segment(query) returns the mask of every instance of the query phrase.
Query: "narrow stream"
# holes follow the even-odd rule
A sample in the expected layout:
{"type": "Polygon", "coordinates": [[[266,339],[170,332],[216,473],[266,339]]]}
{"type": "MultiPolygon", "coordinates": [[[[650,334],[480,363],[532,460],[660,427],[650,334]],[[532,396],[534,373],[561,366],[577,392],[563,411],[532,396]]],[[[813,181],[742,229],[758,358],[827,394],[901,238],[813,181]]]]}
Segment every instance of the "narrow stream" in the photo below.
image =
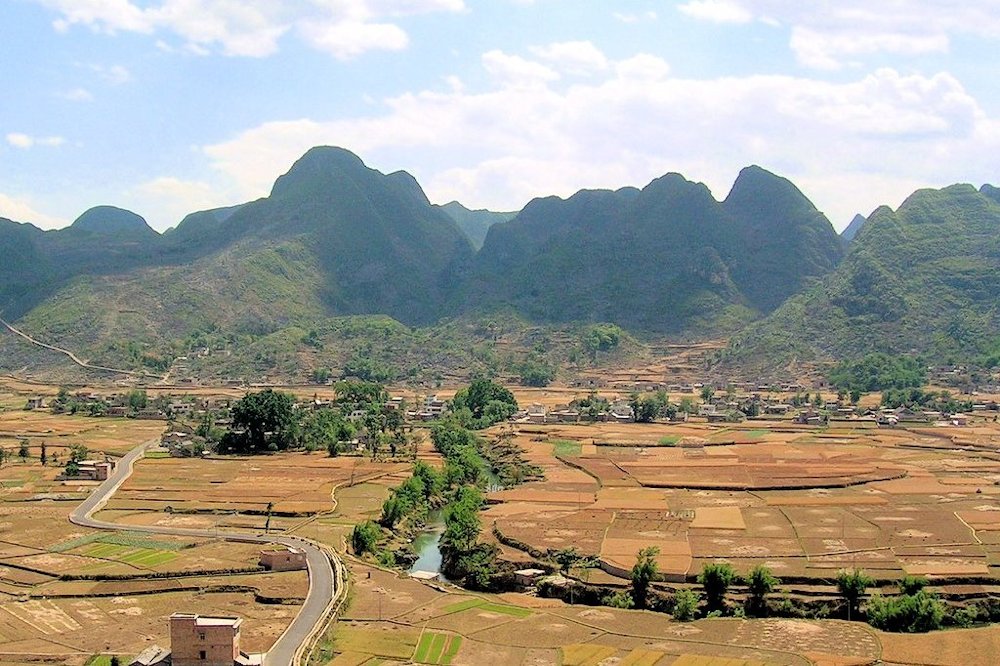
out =
{"type": "Polygon", "coordinates": [[[417,534],[412,544],[413,550],[417,555],[417,559],[409,569],[409,573],[424,572],[440,573],[442,562],[442,556],[439,549],[439,544],[445,528],[441,510],[429,513],[425,530],[417,534]]]}

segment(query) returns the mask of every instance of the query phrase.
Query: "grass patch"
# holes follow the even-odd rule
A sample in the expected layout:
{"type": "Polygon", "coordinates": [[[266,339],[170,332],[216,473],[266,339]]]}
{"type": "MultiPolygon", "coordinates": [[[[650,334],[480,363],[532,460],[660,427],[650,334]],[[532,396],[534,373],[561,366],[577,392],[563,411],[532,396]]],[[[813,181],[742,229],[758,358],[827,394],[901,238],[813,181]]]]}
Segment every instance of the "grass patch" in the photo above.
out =
{"type": "MultiPolygon", "coordinates": [[[[111,666],[111,655],[94,655],[85,662],[84,666],[111,666]]],[[[123,664],[127,664],[132,660],[129,658],[119,656],[119,663],[123,664]]]]}
{"type": "Polygon", "coordinates": [[[452,661],[457,654],[461,646],[464,637],[456,635],[457,636],[452,636],[447,648],[442,658],[441,664],[450,665],[452,661]]]}
{"type": "Polygon", "coordinates": [[[658,439],[658,444],[662,446],[673,446],[680,440],[680,436],[676,435],[667,435],[662,437],[658,439]]]}
{"type": "Polygon", "coordinates": [[[749,437],[761,437],[770,434],[772,430],[766,429],[753,429],[755,430],[750,430],[745,433],[749,437]]]}
{"type": "Polygon", "coordinates": [[[430,664],[440,664],[447,665],[451,663],[461,647],[462,637],[460,636],[430,631],[425,631],[421,636],[413,658],[415,662],[430,664]]]}
{"type": "Polygon", "coordinates": [[[577,457],[581,456],[582,446],[580,442],[568,440],[552,440],[551,442],[554,446],[554,455],[568,457],[577,457]]]}
{"type": "Polygon", "coordinates": [[[519,618],[523,618],[531,616],[534,613],[530,610],[514,606],[501,605],[499,604],[486,603],[480,606],[480,610],[508,615],[519,618]]]}
{"type": "Polygon", "coordinates": [[[489,612],[508,615],[519,618],[530,617],[533,611],[526,609],[514,606],[492,603],[480,598],[471,598],[466,600],[449,605],[443,608],[446,614],[451,614],[461,612],[473,608],[477,608],[489,612]]]}
{"type": "Polygon", "coordinates": [[[426,663],[426,659],[430,651],[431,644],[433,640],[434,634],[430,632],[426,632],[421,636],[414,655],[414,660],[419,662],[426,663]]]}
{"type": "Polygon", "coordinates": [[[471,598],[466,600],[446,606],[443,610],[449,614],[458,612],[480,606],[486,603],[485,600],[477,598],[471,598]]]}
{"type": "Polygon", "coordinates": [[[172,457],[169,451],[152,451],[144,453],[144,457],[148,459],[163,459],[172,457]]]}

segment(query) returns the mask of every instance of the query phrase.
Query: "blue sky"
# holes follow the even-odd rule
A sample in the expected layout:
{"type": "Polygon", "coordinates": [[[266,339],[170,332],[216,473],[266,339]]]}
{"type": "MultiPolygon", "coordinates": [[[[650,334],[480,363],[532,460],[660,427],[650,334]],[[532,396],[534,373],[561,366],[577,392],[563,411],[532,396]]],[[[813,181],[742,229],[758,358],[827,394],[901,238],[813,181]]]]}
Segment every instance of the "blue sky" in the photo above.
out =
{"type": "Polygon", "coordinates": [[[64,226],[92,205],[111,204],[135,210],[160,231],[174,225],[188,212],[266,196],[275,178],[312,145],[339,145],[355,151],[374,169],[411,171],[437,204],[456,199],[471,207],[517,210],[535,196],[571,194],[581,188],[641,185],[671,170],[706,184],[723,199],[741,167],[756,163],[794,181],[839,228],[883,203],[895,207],[914,189],[957,182],[1000,183],[1000,0],[837,0],[660,0],[5,0],[0,7],[0,216],[49,228],[64,226]]]}

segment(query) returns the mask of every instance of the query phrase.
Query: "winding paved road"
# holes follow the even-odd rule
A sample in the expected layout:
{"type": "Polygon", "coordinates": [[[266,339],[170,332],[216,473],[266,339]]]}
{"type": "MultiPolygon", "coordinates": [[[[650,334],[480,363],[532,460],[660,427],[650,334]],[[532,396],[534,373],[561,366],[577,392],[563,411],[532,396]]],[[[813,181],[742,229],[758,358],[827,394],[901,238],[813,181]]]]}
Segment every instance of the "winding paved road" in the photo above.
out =
{"type": "Polygon", "coordinates": [[[108,480],[102,483],[89,497],[70,513],[69,518],[72,523],[85,527],[108,530],[118,530],[202,538],[223,538],[230,541],[257,543],[276,543],[301,549],[306,552],[309,578],[309,590],[304,603],[298,614],[265,656],[265,666],[289,666],[295,663],[299,652],[323,626],[329,610],[345,589],[342,565],[331,551],[326,551],[313,542],[293,536],[226,534],[211,530],[149,526],[127,526],[95,519],[90,516],[105,504],[131,474],[135,462],[142,457],[148,447],[155,444],[155,440],[140,444],[119,460],[115,470],[108,480]]]}

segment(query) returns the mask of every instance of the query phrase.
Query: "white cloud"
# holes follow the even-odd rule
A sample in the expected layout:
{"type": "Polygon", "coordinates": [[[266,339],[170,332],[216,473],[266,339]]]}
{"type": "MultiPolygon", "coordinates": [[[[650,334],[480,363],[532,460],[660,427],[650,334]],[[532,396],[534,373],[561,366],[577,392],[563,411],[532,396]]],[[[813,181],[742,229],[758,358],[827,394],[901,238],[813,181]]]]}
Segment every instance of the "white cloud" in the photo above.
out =
{"type": "Polygon", "coordinates": [[[654,11],[648,11],[644,13],[631,13],[613,12],[612,15],[615,19],[623,23],[637,23],[641,21],[654,21],[658,19],[658,14],[654,11]]]}
{"type": "Polygon", "coordinates": [[[130,32],[162,35],[156,41],[157,48],[170,52],[180,50],[198,55],[219,51],[230,56],[265,57],[278,52],[282,38],[292,31],[311,46],[340,58],[349,58],[374,49],[399,50],[407,45],[407,33],[393,19],[424,13],[465,11],[464,0],[160,0],[150,3],[140,3],[136,0],[34,0],[55,10],[60,15],[53,24],[58,31],[66,31],[79,24],[100,33],[130,32]],[[178,50],[170,44],[170,34],[182,41],[178,50]]]}
{"type": "Polygon", "coordinates": [[[860,33],[850,30],[831,32],[802,27],[795,27],[792,32],[790,46],[800,63],[818,69],[840,69],[844,63],[844,59],[877,53],[888,53],[900,55],[916,55],[935,52],[939,53],[948,52],[949,40],[945,34],[909,35],[898,33],[860,33]]]}
{"type": "Polygon", "coordinates": [[[555,69],[573,75],[583,76],[607,70],[609,66],[607,57],[592,43],[588,41],[573,41],[548,44],[544,46],[537,46],[530,49],[534,54],[546,62],[555,69]]]}
{"type": "Polygon", "coordinates": [[[70,101],[81,102],[88,102],[93,101],[94,98],[91,92],[84,88],[77,87],[59,94],[59,97],[70,101]]]}
{"type": "Polygon", "coordinates": [[[390,23],[369,23],[349,21],[340,21],[325,23],[303,23],[300,27],[300,31],[306,42],[317,49],[328,53],[339,59],[350,59],[372,49],[397,51],[405,49],[409,42],[407,34],[399,27],[390,23]]]}
{"type": "Polygon", "coordinates": [[[738,3],[728,0],[691,0],[691,1],[678,6],[679,11],[697,19],[720,23],[745,23],[753,20],[753,14],[738,3]]]}
{"type": "Polygon", "coordinates": [[[890,0],[875,3],[868,0],[838,0],[834,2],[803,2],[787,0],[692,0],[677,7],[691,17],[716,22],[747,22],[755,19],[773,26],[787,26],[791,29],[790,46],[800,63],[806,66],[824,69],[837,69],[853,62],[852,58],[882,54],[902,56],[946,52],[954,36],[973,35],[994,38],[1000,36],[1000,0],[890,0]]]}
{"type": "Polygon", "coordinates": [[[499,50],[492,50],[482,55],[483,67],[497,81],[503,85],[511,87],[534,87],[544,85],[544,83],[558,79],[559,75],[555,70],[540,63],[526,59],[520,56],[507,54],[499,50]]]}
{"type": "Polygon", "coordinates": [[[755,162],[806,185],[806,193],[839,224],[921,184],[995,180],[994,157],[1000,149],[1000,123],[989,117],[957,80],[948,74],[906,76],[888,68],[843,83],[791,76],[757,76],[694,80],[671,77],[667,62],[645,54],[612,63],[601,77],[570,85],[542,64],[494,50],[483,57],[483,66],[496,77],[493,88],[472,92],[456,86],[404,94],[384,101],[388,110],[371,116],[325,122],[309,119],[266,123],[228,140],[202,149],[225,182],[246,199],[265,195],[276,177],[308,148],[321,144],[339,145],[355,151],[377,168],[411,170],[436,202],[457,198],[468,205],[505,209],[518,208],[535,196],[570,193],[582,187],[640,185],[670,170],[707,183],[718,196],[724,196],[740,168],[755,162]],[[874,173],[869,186],[843,190],[844,183],[859,184],[874,173]]]}
{"type": "Polygon", "coordinates": [[[70,221],[61,218],[43,213],[38,210],[30,199],[16,197],[0,193],[0,216],[19,222],[31,223],[43,229],[54,229],[66,226],[70,221]]]}
{"type": "Polygon", "coordinates": [[[25,150],[29,149],[37,145],[47,147],[59,147],[65,143],[65,139],[59,136],[35,137],[22,133],[8,133],[5,138],[8,144],[13,147],[25,150]]]}
{"type": "Polygon", "coordinates": [[[224,191],[205,182],[184,180],[173,177],[159,177],[138,185],[125,194],[126,203],[138,210],[151,211],[146,217],[151,226],[161,231],[178,223],[188,214],[200,210],[205,210],[231,204],[232,193],[224,191]]]}
{"type": "Polygon", "coordinates": [[[92,67],[104,80],[113,85],[121,85],[131,80],[131,73],[127,68],[121,65],[102,66],[96,65],[92,67]]]}

